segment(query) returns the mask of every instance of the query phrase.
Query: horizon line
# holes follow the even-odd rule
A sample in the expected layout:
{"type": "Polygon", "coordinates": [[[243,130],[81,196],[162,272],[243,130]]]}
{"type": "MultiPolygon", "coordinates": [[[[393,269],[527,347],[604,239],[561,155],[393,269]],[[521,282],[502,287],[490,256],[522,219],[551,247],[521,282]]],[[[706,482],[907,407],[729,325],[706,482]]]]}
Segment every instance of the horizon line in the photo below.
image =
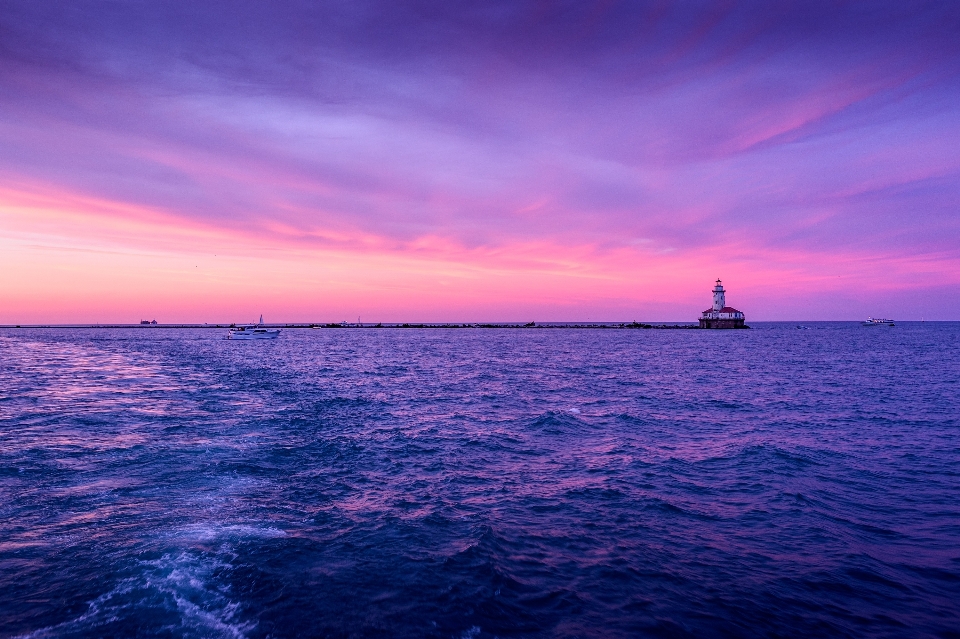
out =
{"type": "MultiPolygon", "coordinates": [[[[301,329],[374,328],[392,329],[413,328],[589,328],[593,327],[620,328],[699,327],[698,321],[683,320],[679,321],[609,321],[571,320],[570,321],[528,322],[517,321],[509,322],[493,322],[489,321],[475,322],[375,322],[263,322],[263,327],[301,329]]],[[[212,329],[256,325],[256,322],[177,322],[152,324],[107,322],[97,323],[73,323],[0,324],[0,329],[94,328],[139,329],[208,328],[212,329]]],[[[852,323],[862,323],[863,320],[808,320],[756,320],[753,324],[852,323]]],[[[894,320],[901,323],[948,323],[960,320],[894,320]]]]}

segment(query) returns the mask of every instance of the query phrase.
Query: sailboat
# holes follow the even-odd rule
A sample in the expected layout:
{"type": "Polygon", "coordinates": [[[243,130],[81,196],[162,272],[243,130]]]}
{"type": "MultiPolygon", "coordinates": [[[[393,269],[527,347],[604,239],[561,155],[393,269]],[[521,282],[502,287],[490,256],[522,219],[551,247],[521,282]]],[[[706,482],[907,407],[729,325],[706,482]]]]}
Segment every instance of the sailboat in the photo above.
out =
{"type": "Polygon", "coordinates": [[[263,339],[275,339],[279,337],[280,333],[280,329],[271,329],[263,327],[263,317],[261,314],[259,322],[255,325],[250,325],[242,326],[230,329],[226,339],[236,340],[263,339]]]}

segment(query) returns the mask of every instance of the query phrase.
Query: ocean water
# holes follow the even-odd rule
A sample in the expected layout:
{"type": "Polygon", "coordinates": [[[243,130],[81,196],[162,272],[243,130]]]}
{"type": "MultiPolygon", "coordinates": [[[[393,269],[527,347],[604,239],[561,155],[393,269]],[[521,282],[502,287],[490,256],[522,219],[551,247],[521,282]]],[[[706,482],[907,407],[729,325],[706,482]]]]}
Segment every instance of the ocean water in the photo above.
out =
{"type": "Polygon", "coordinates": [[[853,323],[816,323],[801,331],[793,324],[759,324],[751,331],[414,329],[286,330],[277,341],[230,342],[218,330],[128,329],[28,329],[0,331],[0,637],[960,637],[960,323],[931,323],[865,328],[853,323]]]}

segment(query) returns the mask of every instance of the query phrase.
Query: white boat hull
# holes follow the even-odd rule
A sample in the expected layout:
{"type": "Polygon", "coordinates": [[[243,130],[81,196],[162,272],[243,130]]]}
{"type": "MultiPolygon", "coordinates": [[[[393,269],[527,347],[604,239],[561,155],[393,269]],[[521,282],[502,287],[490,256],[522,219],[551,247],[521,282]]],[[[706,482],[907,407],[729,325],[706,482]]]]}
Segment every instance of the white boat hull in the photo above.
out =
{"type": "Polygon", "coordinates": [[[281,333],[280,329],[257,329],[230,330],[226,339],[237,340],[277,339],[281,333]]]}

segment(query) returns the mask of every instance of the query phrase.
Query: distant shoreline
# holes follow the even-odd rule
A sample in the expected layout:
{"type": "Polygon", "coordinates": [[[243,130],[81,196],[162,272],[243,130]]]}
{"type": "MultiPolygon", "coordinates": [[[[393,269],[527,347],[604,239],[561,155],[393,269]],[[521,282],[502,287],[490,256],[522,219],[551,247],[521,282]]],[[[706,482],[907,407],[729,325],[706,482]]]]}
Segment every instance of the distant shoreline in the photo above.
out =
{"type": "MultiPolygon", "coordinates": [[[[378,323],[263,323],[262,327],[286,329],[472,329],[586,329],[613,330],[666,329],[680,330],[689,329],[701,330],[698,323],[591,322],[499,323],[378,323]]],[[[10,324],[0,325],[0,330],[11,329],[215,329],[224,330],[239,326],[250,326],[250,323],[229,323],[207,324],[202,323],[136,324],[105,323],[101,324],[10,324]]],[[[860,320],[782,320],[758,323],[762,324],[794,324],[804,328],[803,324],[828,323],[843,323],[860,324],[860,320]]],[[[951,323],[957,320],[927,320],[925,323],[951,323]]],[[[924,323],[922,320],[905,320],[897,323],[924,323]]],[[[705,330],[738,330],[736,329],[701,329],[705,330]]]]}
{"type": "MultiPolygon", "coordinates": [[[[700,329],[699,325],[695,323],[654,324],[633,322],[627,323],[610,322],[594,323],[529,323],[358,323],[265,323],[261,325],[267,328],[312,329],[498,329],[700,329]]],[[[178,323],[171,324],[44,324],[0,325],[0,329],[144,329],[227,329],[238,326],[247,326],[251,324],[237,323],[203,324],[178,323]]]]}

